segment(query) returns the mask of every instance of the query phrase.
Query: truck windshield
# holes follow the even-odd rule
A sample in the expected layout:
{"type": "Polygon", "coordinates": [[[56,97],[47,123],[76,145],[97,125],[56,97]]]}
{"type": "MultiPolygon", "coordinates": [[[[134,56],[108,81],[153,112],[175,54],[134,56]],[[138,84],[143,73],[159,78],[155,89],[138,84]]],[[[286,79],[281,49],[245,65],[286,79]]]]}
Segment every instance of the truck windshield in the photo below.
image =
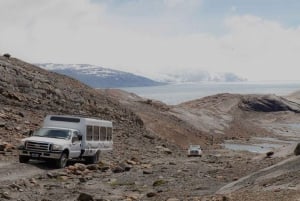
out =
{"type": "Polygon", "coordinates": [[[34,132],[33,136],[43,137],[56,138],[65,139],[69,139],[70,137],[70,130],[60,129],[46,128],[42,128],[34,132]]]}

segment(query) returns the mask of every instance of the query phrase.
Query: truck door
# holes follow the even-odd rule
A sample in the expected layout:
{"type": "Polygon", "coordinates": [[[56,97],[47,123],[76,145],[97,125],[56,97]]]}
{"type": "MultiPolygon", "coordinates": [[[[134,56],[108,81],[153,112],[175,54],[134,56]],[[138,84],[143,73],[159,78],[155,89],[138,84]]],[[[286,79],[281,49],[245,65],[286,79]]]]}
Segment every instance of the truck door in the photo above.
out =
{"type": "Polygon", "coordinates": [[[76,158],[80,156],[81,150],[81,140],[79,139],[79,135],[78,131],[73,131],[71,142],[70,152],[70,156],[68,157],[72,158],[76,158]]]}

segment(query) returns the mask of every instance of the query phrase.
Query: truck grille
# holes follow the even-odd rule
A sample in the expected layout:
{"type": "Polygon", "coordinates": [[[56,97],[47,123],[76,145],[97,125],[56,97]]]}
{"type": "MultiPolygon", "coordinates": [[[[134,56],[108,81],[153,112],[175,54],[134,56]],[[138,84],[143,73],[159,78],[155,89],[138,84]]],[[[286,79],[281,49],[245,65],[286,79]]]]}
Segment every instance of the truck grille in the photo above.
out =
{"type": "Polygon", "coordinates": [[[49,144],[47,143],[43,143],[28,141],[27,143],[26,141],[26,146],[25,148],[29,150],[40,151],[49,151],[49,144]]]}

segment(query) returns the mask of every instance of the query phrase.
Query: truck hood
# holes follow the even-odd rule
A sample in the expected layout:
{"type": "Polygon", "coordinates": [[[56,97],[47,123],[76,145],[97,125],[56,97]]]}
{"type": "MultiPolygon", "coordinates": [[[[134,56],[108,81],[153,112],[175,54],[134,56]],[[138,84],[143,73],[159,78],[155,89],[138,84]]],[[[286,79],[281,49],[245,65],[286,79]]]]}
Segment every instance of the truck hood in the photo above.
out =
{"type": "Polygon", "coordinates": [[[69,141],[65,139],[51,138],[45,137],[41,137],[31,136],[33,137],[29,137],[21,140],[24,141],[30,141],[41,142],[53,144],[62,145],[67,143],[69,141]]]}

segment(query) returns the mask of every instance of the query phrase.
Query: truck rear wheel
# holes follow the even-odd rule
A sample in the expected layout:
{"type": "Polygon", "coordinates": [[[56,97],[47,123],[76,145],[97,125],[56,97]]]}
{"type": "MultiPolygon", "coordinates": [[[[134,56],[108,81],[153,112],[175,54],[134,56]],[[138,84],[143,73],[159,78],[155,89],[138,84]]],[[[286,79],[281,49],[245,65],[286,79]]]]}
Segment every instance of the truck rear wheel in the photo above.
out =
{"type": "Polygon", "coordinates": [[[100,151],[97,151],[93,156],[89,157],[86,158],[87,163],[92,164],[98,163],[100,159],[100,151]]]}
{"type": "Polygon", "coordinates": [[[26,156],[21,156],[20,154],[19,158],[19,162],[22,163],[27,163],[28,162],[30,158],[26,156]]]}
{"type": "Polygon", "coordinates": [[[59,168],[64,168],[66,166],[68,158],[68,154],[65,152],[64,151],[61,155],[61,156],[56,162],[56,167],[59,168]]]}

